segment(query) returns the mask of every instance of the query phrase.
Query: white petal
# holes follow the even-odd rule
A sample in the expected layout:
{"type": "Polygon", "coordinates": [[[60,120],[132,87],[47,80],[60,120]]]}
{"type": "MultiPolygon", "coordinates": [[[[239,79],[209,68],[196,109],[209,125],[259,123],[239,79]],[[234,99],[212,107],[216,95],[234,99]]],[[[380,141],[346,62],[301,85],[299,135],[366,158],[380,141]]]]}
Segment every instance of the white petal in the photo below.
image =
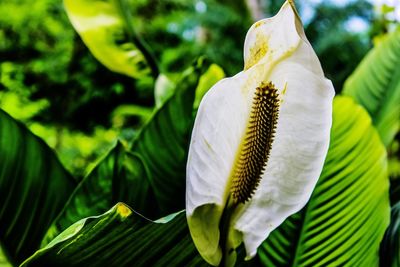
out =
{"type": "Polygon", "coordinates": [[[257,248],[268,236],[270,232],[280,225],[285,219],[302,208],[307,202],[320,175],[329,145],[330,132],[332,117],[332,101],[334,94],[334,90],[330,81],[305,68],[297,60],[300,56],[295,54],[302,50],[298,50],[294,55],[276,66],[268,79],[272,81],[281,91],[282,101],[280,109],[276,135],[268,162],[259,186],[250,202],[246,204],[238,210],[233,219],[235,223],[235,229],[242,233],[248,257],[254,256],[257,248]]]}
{"type": "MultiPolygon", "coordinates": [[[[293,51],[298,50],[301,44],[305,44],[310,45],[304,33],[301,22],[294,8],[294,4],[286,1],[281,8],[278,14],[274,17],[261,20],[253,24],[246,36],[244,48],[244,52],[245,70],[250,68],[257,64],[264,64],[268,62],[278,62],[292,55],[293,51]]],[[[302,56],[302,64],[310,66],[312,71],[316,71],[318,75],[323,75],[318,59],[312,49],[307,49],[306,53],[297,54],[302,56]]]]}
{"type": "Polygon", "coordinates": [[[268,236],[270,232],[280,225],[287,217],[301,209],[307,202],[321,172],[329,144],[332,115],[332,102],[334,94],[334,90],[330,81],[325,79],[318,58],[307,40],[301,27],[301,22],[290,4],[286,1],[278,15],[271,19],[262,21],[262,26],[252,28],[247,36],[262,35],[261,29],[265,30],[267,34],[271,32],[278,36],[274,41],[267,44],[270,54],[259,59],[249,71],[264,68],[264,79],[273,82],[280,91],[282,102],[280,109],[276,135],[266,169],[259,185],[251,201],[238,209],[233,218],[235,229],[242,233],[248,258],[254,256],[257,248],[268,236]],[[299,42],[293,51],[292,48],[296,38],[296,34],[299,42]],[[283,37],[279,39],[279,33],[284,33],[283,37]],[[275,60],[271,64],[271,57],[275,60]],[[275,17],[279,22],[274,22],[275,17]]]}
{"type": "Polygon", "coordinates": [[[246,128],[251,108],[251,104],[255,89],[261,82],[261,78],[253,72],[242,72],[233,77],[220,81],[206,94],[200,105],[193,130],[188,159],[187,170],[186,203],[186,209],[189,227],[195,244],[202,256],[211,264],[217,265],[221,257],[221,252],[218,246],[219,240],[219,223],[230,189],[228,184],[237,151],[246,128]]]}
{"type": "Polygon", "coordinates": [[[286,2],[277,16],[258,22],[250,29],[245,41],[245,71],[231,78],[220,81],[207,93],[200,105],[192,135],[187,168],[186,212],[189,226],[195,245],[204,259],[213,265],[218,265],[222,256],[219,240],[220,221],[230,190],[229,185],[236,157],[247,126],[255,90],[262,83],[273,82],[278,90],[282,101],[280,109],[276,135],[266,169],[259,185],[250,202],[238,206],[232,217],[231,224],[237,233],[230,233],[230,238],[235,236],[235,241],[227,240],[232,244],[237,244],[237,238],[243,238],[248,257],[254,256],[257,248],[267,236],[289,216],[303,207],[309,198],[321,171],[328,147],[331,123],[333,88],[330,82],[324,78],[322,68],[301,27],[301,23],[291,4],[286,2]]]}

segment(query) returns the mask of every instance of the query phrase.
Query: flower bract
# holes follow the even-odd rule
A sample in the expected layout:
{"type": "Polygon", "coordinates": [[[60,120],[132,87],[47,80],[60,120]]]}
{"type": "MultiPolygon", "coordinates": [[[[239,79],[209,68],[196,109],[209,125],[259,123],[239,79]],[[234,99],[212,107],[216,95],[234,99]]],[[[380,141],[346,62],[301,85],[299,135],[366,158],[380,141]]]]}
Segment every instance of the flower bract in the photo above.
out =
{"type": "Polygon", "coordinates": [[[328,149],[332,117],[332,104],[334,89],[331,82],[325,78],[319,61],[304,33],[302,25],[292,1],[286,1],[276,16],[256,22],[247,33],[244,48],[244,70],[236,75],[219,81],[204,97],[199,108],[192,134],[187,167],[186,209],[189,228],[196,247],[204,259],[212,265],[231,265],[235,260],[235,249],[243,242],[246,250],[247,258],[253,257],[261,243],[267,238],[271,231],[280,225],[287,217],[300,210],[308,201],[320,175],[328,149]]]}

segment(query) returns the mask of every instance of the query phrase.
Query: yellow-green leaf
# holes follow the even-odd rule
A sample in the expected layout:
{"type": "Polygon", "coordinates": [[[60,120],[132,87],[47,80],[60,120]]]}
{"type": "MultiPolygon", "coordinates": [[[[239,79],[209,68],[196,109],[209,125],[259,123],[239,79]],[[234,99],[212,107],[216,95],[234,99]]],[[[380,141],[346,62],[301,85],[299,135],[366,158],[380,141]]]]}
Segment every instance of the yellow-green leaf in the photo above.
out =
{"type": "Polygon", "coordinates": [[[303,210],[287,219],[280,227],[275,230],[265,242],[259,252],[260,260],[267,266],[377,266],[379,262],[379,246],[390,220],[389,187],[386,152],[377,132],[371,123],[371,120],[366,111],[349,97],[336,97],[334,102],[333,121],[330,146],[323,170],[320,178],[309,202],[303,210]]]}
{"type": "MultiPolygon", "coordinates": [[[[135,78],[140,78],[141,76],[148,75],[150,71],[149,65],[155,62],[148,62],[150,55],[146,58],[144,54],[149,52],[140,40],[134,33],[131,23],[128,9],[124,5],[124,0],[108,0],[104,1],[96,0],[64,0],[64,5],[71,23],[79,34],[93,55],[104,65],[111,70],[135,78]]],[[[156,66],[151,67],[156,68],[156,66]]]]}
{"type": "Polygon", "coordinates": [[[383,143],[387,146],[389,145],[400,128],[400,34],[400,27],[395,31],[387,36],[372,49],[350,77],[346,80],[343,93],[352,97],[369,112],[375,126],[382,139],[383,143]]]}

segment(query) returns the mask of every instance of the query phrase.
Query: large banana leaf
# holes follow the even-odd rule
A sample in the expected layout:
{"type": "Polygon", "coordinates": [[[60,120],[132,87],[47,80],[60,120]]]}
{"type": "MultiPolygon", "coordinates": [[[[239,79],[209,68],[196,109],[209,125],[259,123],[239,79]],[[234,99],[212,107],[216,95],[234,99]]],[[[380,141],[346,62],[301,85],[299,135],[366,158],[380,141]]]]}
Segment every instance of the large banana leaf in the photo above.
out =
{"type": "Polygon", "coordinates": [[[150,221],[134,212],[126,205],[119,203],[105,214],[80,220],[71,226],[44,248],[33,255],[21,266],[97,266],[185,266],[199,266],[203,261],[196,251],[190,237],[186,223],[186,218],[184,213],[173,214],[157,221],[150,221]]]}
{"type": "Polygon", "coordinates": [[[379,261],[379,245],[390,219],[390,208],[389,201],[386,151],[367,113],[362,107],[357,105],[348,97],[335,97],[334,103],[333,122],[330,147],[321,176],[309,202],[303,210],[287,219],[279,228],[272,232],[270,236],[259,250],[260,259],[267,266],[377,266],[379,261]]]}
{"type": "Polygon", "coordinates": [[[368,111],[385,145],[389,145],[400,128],[400,48],[400,26],[397,31],[393,32],[382,41],[368,54],[355,71],[348,79],[345,84],[343,93],[352,97],[368,111]]]}
{"type": "Polygon", "coordinates": [[[42,238],[53,220],[61,210],[77,183],[64,169],[52,150],[42,141],[31,133],[26,127],[9,116],[4,111],[0,110],[0,226],[0,241],[5,253],[14,264],[19,263],[38,249],[42,238]]]}
{"type": "Polygon", "coordinates": [[[68,202],[47,233],[42,244],[46,244],[67,227],[73,223],[83,218],[103,213],[116,202],[122,201],[135,208],[136,211],[150,218],[159,218],[167,214],[184,208],[185,170],[188,143],[193,122],[193,105],[196,87],[200,77],[204,70],[201,59],[196,66],[190,68],[183,77],[174,95],[167,100],[161,108],[156,111],[143,130],[134,141],[132,152],[128,152],[120,145],[116,146],[79,185],[68,202]],[[162,181],[170,184],[156,189],[162,181]]]}
{"type": "Polygon", "coordinates": [[[399,267],[400,265],[400,207],[400,203],[398,203],[392,207],[391,214],[391,222],[389,227],[386,232],[383,240],[381,244],[380,259],[380,266],[385,267],[399,267]]]}
{"type": "Polygon", "coordinates": [[[158,76],[158,70],[155,61],[147,48],[134,32],[129,15],[129,9],[125,5],[125,0],[64,0],[64,5],[71,23],[91,52],[98,60],[108,68],[113,71],[127,75],[134,78],[138,78],[148,75],[151,67],[154,76],[158,76]]]}

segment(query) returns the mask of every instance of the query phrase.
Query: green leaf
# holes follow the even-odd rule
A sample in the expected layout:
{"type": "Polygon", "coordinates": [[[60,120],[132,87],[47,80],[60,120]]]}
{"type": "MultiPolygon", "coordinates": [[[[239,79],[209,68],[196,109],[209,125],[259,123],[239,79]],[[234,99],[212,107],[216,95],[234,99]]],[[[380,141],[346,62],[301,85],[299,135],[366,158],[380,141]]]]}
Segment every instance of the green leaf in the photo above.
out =
{"type": "Polygon", "coordinates": [[[3,267],[12,267],[11,265],[8,261],[2,250],[1,246],[0,248],[0,266],[3,267]]]}
{"type": "MultiPolygon", "coordinates": [[[[182,266],[209,266],[198,253],[190,236],[184,211],[175,213],[154,221],[149,220],[132,210],[125,203],[119,203],[110,210],[102,215],[89,217],[79,221],[69,227],[44,248],[38,251],[24,262],[21,266],[57,266],[61,267],[84,266],[93,266],[97,267],[106,266],[182,266]]],[[[254,267],[261,265],[256,258],[250,261],[240,261],[235,265],[243,267],[248,266],[254,267]]],[[[244,248],[241,247],[239,252],[244,259],[244,248]]]]}
{"type": "Polygon", "coordinates": [[[352,97],[368,111],[380,135],[385,146],[389,145],[400,128],[400,41],[400,27],[398,30],[390,34],[373,49],[369,53],[354,72],[348,79],[345,84],[343,93],[352,97]]]}
{"type": "Polygon", "coordinates": [[[194,109],[197,110],[203,97],[213,85],[217,83],[217,82],[225,77],[225,75],[224,71],[219,65],[215,64],[211,64],[207,71],[201,77],[198,86],[196,90],[196,95],[194,105],[194,109]]]}
{"type": "Polygon", "coordinates": [[[390,219],[389,188],[389,182],[387,174],[387,161],[385,149],[366,111],[360,106],[356,105],[350,97],[335,97],[333,109],[333,122],[330,146],[323,170],[320,178],[309,202],[303,210],[287,219],[282,225],[273,232],[259,250],[259,257],[265,266],[377,266],[379,261],[379,245],[390,219]]]}
{"type": "Polygon", "coordinates": [[[161,211],[160,215],[163,216],[170,213],[184,208],[185,198],[186,168],[186,163],[191,131],[194,121],[193,107],[195,98],[195,91],[202,73],[204,73],[208,66],[204,59],[200,59],[195,66],[185,71],[183,78],[177,83],[177,87],[174,95],[166,101],[164,105],[156,111],[149,123],[145,126],[133,142],[130,150],[140,155],[151,176],[149,182],[155,194],[155,200],[161,211]]]}
{"type": "Polygon", "coordinates": [[[158,108],[162,106],[174,93],[176,86],[166,75],[162,74],[160,74],[157,79],[155,83],[155,87],[154,91],[156,107],[158,108]]]}
{"type": "Polygon", "coordinates": [[[200,76],[203,71],[202,60],[196,66],[189,69],[180,82],[175,94],[167,100],[161,108],[157,110],[138,136],[134,142],[130,153],[121,145],[117,145],[79,185],[68,202],[47,233],[42,245],[47,244],[57,235],[73,223],[83,218],[103,213],[116,202],[124,202],[133,207],[138,212],[149,218],[159,218],[167,214],[184,208],[185,180],[185,171],[187,152],[191,130],[194,118],[192,108],[197,84],[200,76]],[[169,185],[159,185],[162,183],[169,183],[169,185]]]}
{"type": "Polygon", "coordinates": [[[151,69],[155,78],[158,74],[158,69],[156,63],[149,50],[143,42],[134,32],[129,14],[129,8],[125,6],[125,0],[64,0],[64,5],[71,23],[93,55],[104,65],[111,70],[134,78],[138,78],[148,75],[151,69]]]}
{"type": "Polygon", "coordinates": [[[98,267],[103,266],[201,266],[206,265],[195,249],[189,233],[184,212],[174,214],[156,221],[151,221],[134,212],[126,205],[119,203],[103,215],[82,219],[71,226],[44,248],[40,250],[24,262],[21,266],[94,266],[98,267]]]}
{"type": "Polygon", "coordinates": [[[389,228],[387,229],[383,240],[382,239],[380,254],[380,266],[385,267],[400,267],[400,253],[399,255],[400,248],[400,203],[398,203],[392,207],[391,212],[391,222],[389,228]]]}
{"type": "Polygon", "coordinates": [[[15,265],[19,263],[39,248],[40,242],[52,221],[60,211],[71,194],[77,183],[65,170],[53,152],[44,142],[34,135],[22,124],[16,121],[0,109],[0,228],[0,241],[6,254],[15,265]]]}
{"type": "Polygon", "coordinates": [[[158,212],[158,209],[154,202],[148,201],[155,196],[149,184],[147,176],[149,175],[140,157],[137,155],[126,151],[122,144],[118,143],[99,163],[90,173],[77,187],[59,215],[49,229],[42,243],[42,247],[50,242],[52,239],[69,226],[78,220],[83,218],[100,214],[108,210],[110,206],[119,201],[124,201],[136,207],[138,211],[147,216],[151,217],[155,217],[158,212]]]}

